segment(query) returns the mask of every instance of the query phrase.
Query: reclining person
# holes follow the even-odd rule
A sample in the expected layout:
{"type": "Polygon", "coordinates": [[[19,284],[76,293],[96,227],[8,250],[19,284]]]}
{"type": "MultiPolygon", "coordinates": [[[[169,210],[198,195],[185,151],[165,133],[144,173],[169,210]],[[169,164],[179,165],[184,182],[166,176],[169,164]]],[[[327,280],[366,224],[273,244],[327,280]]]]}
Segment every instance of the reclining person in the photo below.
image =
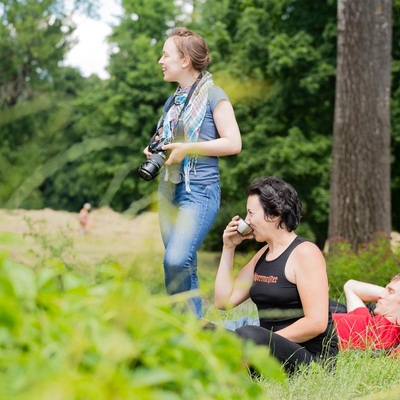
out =
{"type": "Polygon", "coordinates": [[[344,286],[344,290],[346,299],[347,313],[332,313],[339,341],[340,350],[357,349],[386,350],[392,349],[400,344],[400,274],[396,274],[385,288],[374,284],[352,280],[347,281],[344,286]],[[376,302],[375,308],[372,312],[365,302],[376,302]]]}

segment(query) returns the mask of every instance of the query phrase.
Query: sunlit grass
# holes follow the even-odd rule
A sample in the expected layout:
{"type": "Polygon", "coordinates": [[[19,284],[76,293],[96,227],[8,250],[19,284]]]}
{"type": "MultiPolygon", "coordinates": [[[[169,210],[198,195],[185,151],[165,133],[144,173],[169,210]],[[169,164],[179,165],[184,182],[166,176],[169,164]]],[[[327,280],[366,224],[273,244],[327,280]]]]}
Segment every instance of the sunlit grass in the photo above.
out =
{"type": "Polygon", "coordinates": [[[400,371],[397,360],[388,357],[384,355],[374,356],[367,351],[351,351],[347,353],[339,353],[336,367],[333,371],[329,371],[316,365],[302,370],[283,385],[270,382],[266,380],[260,380],[269,398],[284,400],[306,399],[311,400],[330,400],[373,399],[383,399],[392,400],[399,399],[400,387],[400,371]]]}
{"type": "Polygon", "coordinates": [[[8,246],[21,246],[23,243],[23,239],[21,236],[11,232],[0,232],[0,249],[5,249],[7,245],[8,246]]]}

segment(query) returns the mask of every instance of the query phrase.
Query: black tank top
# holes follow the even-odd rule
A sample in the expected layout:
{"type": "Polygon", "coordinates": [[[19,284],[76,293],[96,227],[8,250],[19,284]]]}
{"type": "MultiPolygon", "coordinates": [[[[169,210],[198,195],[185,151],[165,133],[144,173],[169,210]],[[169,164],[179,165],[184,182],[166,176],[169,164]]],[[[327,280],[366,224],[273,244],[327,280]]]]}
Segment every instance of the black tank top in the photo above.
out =
{"type": "MultiPolygon", "coordinates": [[[[267,261],[266,256],[269,250],[268,248],[260,258],[257,263],[254,271],[253,282],[250,292],[250,297],[257,307],[259,313],[260,325],[265,328],[276,332],[290,325],[305,315],[303,309],[297,286],[289,281],[285,275],[285,269],[288,258],[295,248],[300,244],[309,240],[297,236],[282,254],[272,261],[267,261]]],[[[329,320],[327,328],[325,332],[303,344],[307,349],[315,353],[323,353],[323,344],[329,336],[329,347],[334,346],[330,349],[324,349],[331,353],[337,352],[337,339],[334,330],[333,322],[328,307],[327,312],[329,315],[329,320]]]]}

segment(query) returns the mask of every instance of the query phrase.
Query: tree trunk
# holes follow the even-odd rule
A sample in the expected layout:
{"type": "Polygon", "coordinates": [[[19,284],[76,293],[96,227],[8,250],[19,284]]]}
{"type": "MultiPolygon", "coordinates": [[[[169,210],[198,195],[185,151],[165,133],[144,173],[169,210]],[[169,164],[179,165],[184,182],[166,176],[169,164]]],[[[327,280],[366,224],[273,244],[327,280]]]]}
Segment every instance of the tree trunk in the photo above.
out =
{"type": "Polygon", "coordinates": [[[390,72],[392,31],[391,16],[392,5],[390,0],[338,0],[338,37],[336,90],[333,147],[333,162],[331,182],[329,231],[328,235],[330,240],[340,238],[350,242],[353,248],[357,249],[359,244],[368,242],[378,233],[391,234],[390,165],[390,72]]]}

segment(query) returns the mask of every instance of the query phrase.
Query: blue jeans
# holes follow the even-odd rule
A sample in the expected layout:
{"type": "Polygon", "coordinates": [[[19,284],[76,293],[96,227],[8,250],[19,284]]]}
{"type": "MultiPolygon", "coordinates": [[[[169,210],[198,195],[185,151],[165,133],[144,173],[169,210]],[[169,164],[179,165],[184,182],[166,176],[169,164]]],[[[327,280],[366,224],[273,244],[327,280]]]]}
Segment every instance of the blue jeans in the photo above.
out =
{"type": "MultiPolygon", "coordinates": [[[[159,189],[159,216],[161,232],[165,250],[163,263],[164,267],[166,291],[170,294],[174,294],[199,289],[199,282],[197,274],[197,251],[201,245],[212,226],[218,213],[220,205],[220,183],[216,182],[210,185],[190,184],[191,193],[185,191],[185,181],[175,185],[168,181],[160,180],[159,189]]],[[[202,302],[200,296],[195,296],[190,299],[190,305],[197,317],[202,318],[202,302]]]]}

